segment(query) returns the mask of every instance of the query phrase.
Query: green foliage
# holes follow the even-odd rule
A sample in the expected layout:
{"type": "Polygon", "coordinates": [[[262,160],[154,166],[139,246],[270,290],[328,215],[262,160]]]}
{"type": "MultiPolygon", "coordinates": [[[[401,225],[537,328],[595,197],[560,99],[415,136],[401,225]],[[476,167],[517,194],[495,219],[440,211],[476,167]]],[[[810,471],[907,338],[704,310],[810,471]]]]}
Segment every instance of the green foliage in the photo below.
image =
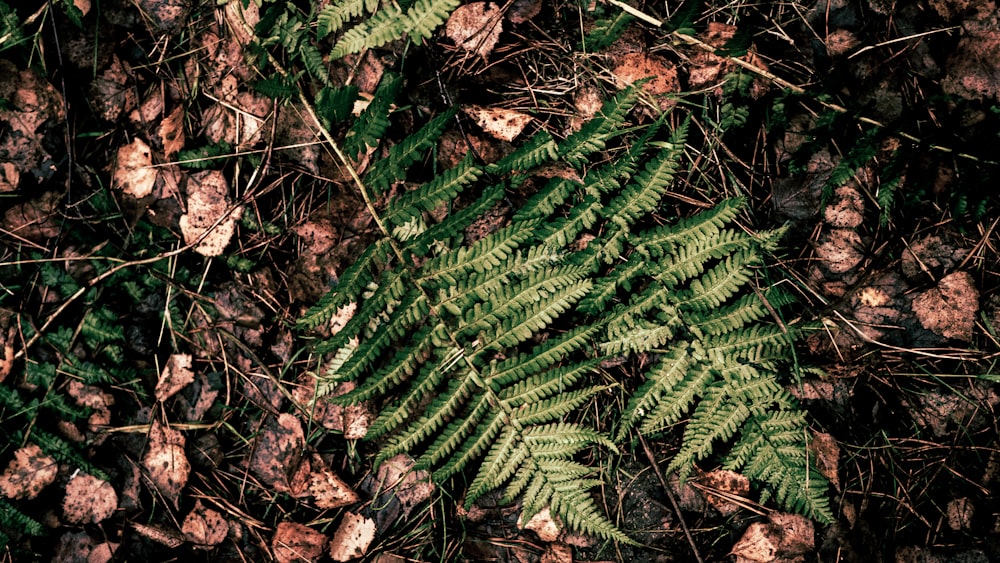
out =
{"type": "MultiPolygon", "coordinates": [[[[396,3],[387,3],[379,6],[377,2],[366,0],[364,8],[368,13],[360,23],[343,33],[330,52],[330,57],[336,59],[368,49],[379,47],[395,40],[408,36],[411,42],[418,44],[421,40],[430,38],[434,30],[442,24],[459,4],[459,0],[418,0],[404,12],[396,3]]],[[[355,15],[362,12],[359,0],[347,0],[324,10],[320,13],[320,23],[319,32],[321,38],[341,27],[349,15],[355,15]]]]}
{"type": "MultiPolygon", "coordinates": [[[[826,482],[808,467],[805,420],[777,380],[796,334],[769,319],[772,310],[790,301],[782,292],[753,293],[753,268],[760,267],[782,233],[752,235],[732,225],[744,202],[732,199],[707,212],[660,227],[646,228],[680,167],[687,133],[686,120],[663,141],[652,141],[664,119],[644,130],[623,127],[638,92],[630,88],[611,99],[591,122],[559,144],[542,132],[499,163],[481,167],[470,158],[386,202],[378,211],[387,230],[343,273],[336,288],[301,318],[299,328],[312,330],[349,305],[358,307],[339,333],[319,342],[315,350],[332,358],[317,390],[320,397],[345,380],[357,383],[353,391],[329,400],[341,405],[374,400],[382,406],[365,439],[382,441],[376,462],[407,451],[440,482],[461,474],[471,475],[466,504],[497,488],[508,502],[521,497],[525,519],[547,505],[576,531],[625,542],[631,541],[600,512],[587,490],[601,481],[577,456],[596,446],[616,451],[615,441],[574,417],[605,390],[588,382],[602,361],[619,356],[649,356],[644,379],[617,423],[617,442],[626,441],[633,431],[655,434],[693,410],[680,453],[670,467],[684,474],[727,442],[742,445],[724,461],[751,474],[779,503],[824,521],[832,519],[825,496],[826,482]],[[556,160],[580,170],[582,181],[553,179],[515,213],[509,225],[476,240],[462,232],[530,168],[556,160]],[[614,141],[619,159],[590,169],[590,160],[614,141]],[[436,222],[429,212],[447,205],[453,209],[436,222]],[[493,185],[472,189],[488,177],[493,185]],[[804,478],[809,487],[790,486],[804,478]],[[473,199],[468,208],[454,203],[473,199]]],[[[408,169],[430,149],[451,117],[447,112],[387,151],[368,168],[362,182],[374,195],[409,177],[408,169]]]]}
{"type": "Polygon", "coordinates": [[[0,52],[18,46],[25,38],[21,27],[22,23],[19,18],[15,10],[5,2],[0,1],[0,52]]]}
{"type": "Polygon", "coordinates": [[[221,142],[192,149],[187,149],[179,151],[177,157],[179,164],[186,168],[202,170],[206,169],[217,168],[221,159],[229,157],[232,153],[232,145],[222,140],[221,142]]]}

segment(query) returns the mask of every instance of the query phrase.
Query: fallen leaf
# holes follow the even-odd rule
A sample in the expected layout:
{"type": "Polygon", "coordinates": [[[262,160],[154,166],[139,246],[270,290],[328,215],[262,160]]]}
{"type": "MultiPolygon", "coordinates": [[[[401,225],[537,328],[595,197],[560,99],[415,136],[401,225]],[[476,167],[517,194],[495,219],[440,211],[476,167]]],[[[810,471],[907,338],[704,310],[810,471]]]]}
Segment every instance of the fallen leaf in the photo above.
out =
{"type": "Polygon", "coordinates": [[[26,499],[34,499],[43,489],[54,481],[58,472],[58,465],[55,459],[44,454],[39,446],[32,443],[15,451],[15,457],[8,465],[0,477],[0,491],[5,497],[17,500],[26,499]]]}
{"type": "Polygon", "coordinates": [[[659,55],[651,55],[641,52],[626,53],[618,59],[612,73],[619,89],[623,89],[641,79],[651,78],[643,84],[641,89],[659,99],[659,107],[664,110],[674,105],[675,101],[665,95],[680,92],[680,84],[675,66],[659,55]]]}
{"type": "Polygon", "coordinates": [[[815,456],[815,461],[818,471],[833,485],[836,490],[840,491],[839,466],[839,462],[840,450],[838,442],[831,434],[818,432],[813,432],[812,440],[809,445],[811,453],[815,456]]]}
{"type": "Polygon", "coordinates": [[[8,309],[0,308],[0,384],[4,381],[11,372],[14,366],[15,356],[15,346],[18,326],[15,313],[8,309]]]}
{"type": "Polygon", "coordinates": [[[264,484],[280,492],[291,492],[291,482],[301,463],[305,444],[305,438],[299,418],[287,413],[282,413],[277,417],[269,417],[257,441],[250,460],[250,468],[264,484]]]}
{"type": "Polygon", "coordinates": [[[225,540],[229,530],[229,524],[220,512],[206,507],[199,500],[189,514],[185,517],[182,527],[182,532],[186,540],[199,546],[209,547],[218,545],[225,540]]]}
{"type": "Polygon", "coordinates": [[[498,5],[487,6],[488,2],[473,2],[458,7],[452,13],[445,26],[445,34],[458,46],[468,52],[477,53],[485,62],[498,42],[502,29],[502,8],[498,5]]]}
{"type": "MultiPolygon", "coordinates": [[[[540,540],[549,543],[554,542],[558,539],[561,532],[564,527],[559,519],[551,514],[551,508],[547,507],[532,516],[528,521],[521,526],[524,529],[534,531],[540,540]]],[[[519,525],[521,523],[519,518],[519,525]]]]}
{"type": "Polygon", "coordinates": [[[84,384],[78,381],[72,380],[67,384],[67,392],[75,401],[77,405],[90,408],[92,411],[88,418],[88,430],[95,432],[110,424],[112,415],[111,408],[114,404],[114,397],[98,387],[84,384]]]}
{"type": "Polygon", "coordinates": [[[816,257],[832,274],[845,274],[855,269],[865,257],[864,246],[860,235],[852,229],[833,228],[824,232],[816,246],[816,257]]]}
{"type": "Polygon", "coordinates": [[[351,512],[345,512],[344,516],[330,543],[330,557],[335,561],[344,562],[364,556],[374,539],[376,530],[375,521],[351,512]]]}
{"type": "Polygon", "coordinates": [[[542,6],[541,0],[513,0],[512,4],[507,14],[508,20],[515,24],[523,23],[530,20],[536,16],[541,12],[542,6]]]}
{"type": "Polygon", "coordinates": [[[136,6],[142,13],[145,21],[149,23],[155,31],[171,34],[180,31],[187,22],[193,3],[188,0],[135,0],[136,6]]]}
{"type": "Polygon", "coordinates": [[[309,490],[314,499],[317,507],[323,509],[335,509],[358,502],[360,498],[323,460],[319,455],[312,454],[312,472],[310,478],[309,490]]]}
{"type": "Polygon", "coordinates": [[[404,518],[408,517],[414,508],[429,499],[435,490],[435,486],[429,473],[423,470],[414,470],[415,462],[412,457],[405,454],[399,454],[385,461],[380,465],[376,474],[377,490],[384,490],[391,489],[401,504],[404,518]]]}
{"type": "Polygon", "coordinates": [[[463,109],[485,132],[502,141],[511,142],[523,132],[524,128],[533,120],[531,116],[517,111],[501,108],[488,108],[474,105],[463,109]]]}
{"type": "Polygon", "coordinates": [[[701,474],[697,480],[708,504],[724,516],[728,516],[740,510],[740,506],[733,501],[733,497],[747,497],[750,492],[750,483],[747,477],[737,472],[721,469],[701,474]]]}
{"type": "Polygon", "coordinates": [[[323,534],[298,523],[288,522],[283,522],[278,524],[274,535],[271,544],[275,560],[279,563],[313,562],[318,560],[322,557],[328,538],[323,534]]]}
{"type": "Polygon", "coordinates": [[[0,163],[0,193],[12,192],[16,190],[20,181],[20,173],[17,166],[11,162],[0,163]]]}
{"type": "Polygon", "coordinates": [[[931,235],[910,243],[903,251],[901,263],[903,274],[910,278],[947,273],[961,263],[969,252],[962,248],[938,235],[931,235]]]}
{"type": "Polygon", "coordinates": [[[181,432],[170,428],[155,419],[150,426],[148,445],[146,453],[143,459],[143,466],[157,491],[177,508],[181,492],[187,483],[191,467],[184,450],[185,440],[181,432]]]}
{"type": "Polygon", "coordinates": [[[55,192],[46,192],[37,198],[11,207],[3,215],[3,225],[6,230],[20,238],[42,243],[60,234],[61,226],[56,216],[61,196],[55,192]]]}
{"type": "Polygon", "coordinates": [[[137,136],[131,143],[119,147],[112,179],[112,186],[137,199],[141,199],[152,195],[158,173],[153,166],[151,148],[137,136]]]}
{"type": "Polygon", "coordinates": [[[50,563],[107,563],[111,561],[120,544],[111,542],[103,542],[99,543],[85,531],[78,532],[68,532],[62,535],[56,543],[55,553],[50,563]]]}
{"type": "Polygon", "coordinates": [[[79,473],[76,477],[72,478],[67,485],[66,492],[62,505],[65,520],[72,524],[99,523],[112,515],[118,505],[118,496],[110,483],[85,473],[79,473]]]}
{"type": "Polygon", "coordinates": [[[545,551],[542,555],[539,563],[574,563],[572,548],[568,545],[560,543],[552,543],[547,546],[545,551]]]}
{"type": "Polygon", "coordinates": [[[849,183],[835,189],[833,196],[824,210],[824,218],[826,223],[834,227],[843,228],[856,228],[863,222],[863,214],[865,209],[863,197],[854,185],[849,183]]]}
{"type": "Polygon", "coordinates": [[[178,106],[173,109],[169,115],[160,122],[158,129],[158,135],[163,147],[164,159],[170,160],[184,147],[185,141],[184,129],[183,125],[184,111],[182,106],[178,106]]]}
{"type": "Polygon", "coordinates": [[[961,271],[947,275],[939,281],[937,287],[926,291],[916,296],[913,301],[913,310],[923,327],[943,337],[967,342],[971,340],[979,305],[979,293],[974,284],[974,280],[968,272],[961,271]]]}
{"type": "Polygon", "coordinates": [[[136,533],[144,537],[172,549],[181,546],[185,541],[183,535],[176,531],[159,525],[147,525],[132,521],[130,525],[136,533]]]}
{"type": "Polygon", "coordinates": [[[138,100],[132,80],[132,71],[123,64],[117,56],[113,56],[111,65],[91,82],[89,90],[90,95],[88,99],[92,101],[99,116],[106,121],[113,122],[122,114],[130,112],[137,107],[138,100]]]}
{"type": "Polygon", "coordinates": [[[53,128],[63,126],[65,119],[65,107],[61,95],[44,77],[34,70],[20,70],[12,63],[6,60],[0,60],[0,99],[6,101],[0,107],[0,160],[3,165],[0,192],[16,190],[22,175],[43,167],[45,162],[52,160],[42,142],[53,128]]]}
{"type": "Polygon", "coordinates": [[[815,549],[814,528],[812,522],[802,516],[790,514],[772,513],[768,523],[758,522],[751,524],[740,539],[732,549],[731,554],[736,556],[736,562],[759,562],[764,563],[782,561],[791,561],[815,549]]]}
{"type": "Polygon", "coordinates": [[[245,46],[255,39],[252,29],[260,22],[260,11],[259,7],[256,3],[252,2],[245,3],[240,0],[230,0],[224,4],[223,16],[228,25],[230,33],[240,46],[245,46]]]}
{"type": "Polygon", "coordinates": [[[191,370],[192,364],[192,356],[189,354],[172,354],[168,359],[160,375],[154,392],[156,400],[162,402],[183,389],[188,385],[193,382],[195,378],[194,374],[191,370]]]}
{"type": "Polygon", "coordinates": [[[955,531],[966,530],[970,528],[972,524],[972,520],[975,513],[975,507],[972,501],[966,497],[959,497],[948,502],[946,511],[948,526],[955,531]]]}
{"type": "Polygon", "coordinates": [[[181,216],[179,224],[186,245],[200,240],[195,247],[195,251],[205,256],[220,256],[235,232],[235,225],[242,214],[242,207],[236,207],[230,210],[230,202],[228,198],[229,186],[221,171],[213,170],[192,175],[187,184],[187,213],[181,216]]]}

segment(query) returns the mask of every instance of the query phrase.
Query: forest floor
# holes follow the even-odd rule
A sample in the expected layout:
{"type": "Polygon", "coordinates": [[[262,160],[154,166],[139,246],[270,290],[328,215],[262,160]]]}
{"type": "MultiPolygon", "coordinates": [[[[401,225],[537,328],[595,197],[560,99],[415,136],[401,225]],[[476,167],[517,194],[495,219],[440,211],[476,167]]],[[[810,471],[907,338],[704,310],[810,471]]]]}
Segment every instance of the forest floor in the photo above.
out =
{"type": "Polygon", "coordinates": [[[176,0],[0,2],[0,469],[1,561],[347,561],[818,561],[975,562],[1000,560],[1000,423],[1000,369],[1000,197],[1000,10],[988,0],[832,0],[776,2],[591,2],[515,0],[497,5],[467,1],[433,37],[416,46],[403,40],[325,64],[335,84],[352,84],[369,99],[386,72],[400,72],[406,85],[384,143],[402,140],[420,125],[414,118],[457,106],[459,118],[436,147],[436,164],[450,168],[470,150],[488,162],[512,150],[526,127],[564,138],[619,88],[647,77],[648,114],[683,106],[698,131],[682,171],[662,203],[662,217],[685,217],[735,195],[749,198],[745,222],[755,229],[790,228],[767,275],[795,290],[794,321],[813,327],[797,345],[798,370],[787,385],[808,412],[817,464],[829,481],[835,523],[822,525],[774,511],[734,475],[706,470],[688,484],[661,484],[651,463],[666,466],[681,435],[669,432],[623,454],[606,469],[602,508],[643,547],[601,543],[538,523],[519,528],[516,508],[480,505],[461,515],[452,501],[464,492],[442,490],[417,479],[402,458],[372,469],[369,447],[358,440],[371,413],[354,407],[304,415],[316,388],[315,363],[296,324],[369,242],[376,228],[368,209],[300,104],[267,96],[254,62],[264,57],[246,21],[276,5],[176,0]],[[587,46],[583,37],[624,11],[630,14],[606,44],[587,46]],[[391,495],[381,486],[403,480],[391,495]]]}

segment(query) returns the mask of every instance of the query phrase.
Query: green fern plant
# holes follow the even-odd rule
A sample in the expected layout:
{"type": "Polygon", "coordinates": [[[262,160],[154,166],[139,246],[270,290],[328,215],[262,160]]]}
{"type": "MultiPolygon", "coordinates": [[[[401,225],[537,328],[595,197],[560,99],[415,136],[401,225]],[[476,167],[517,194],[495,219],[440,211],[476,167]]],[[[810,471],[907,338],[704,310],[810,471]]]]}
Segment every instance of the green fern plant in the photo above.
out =
{"type": "MultiPolygon", "coordinates": [[[[574,530],[620,541],[631,541],[598,510],[588,490],[602,481],[577,459],[579,453],[597,446],[614,452],[634,429],[651,434],[677,422],[694,407],[682,449],[670,468],[686,473],[723,443],[737,442],[723,463],[755,477],[778,502],[821,520],[831,519],[823,478],[809,468],[804,417],[776,379],[795,335],[767,320],[770,309],[788,302],[788,296],[775,290],[764,299],[749,291],[751,272],[775,246],[781,232],[753,236],[731,226],[743,203],[733,199],[710,211],[665,227],[643,228],[680,167],[688,123],[677,125],[666,141],[654,141],[666,117],[637,134],[622,127],[639,91],[631,88],[614,97],[581,131],[558,143],[543,131],[494,165],[479,165],[469,158],[375,210],[383,234],[342,274],[337,286],[299,320],[300,329],[313,330],[349,305],[358,309],[339,332],[317,344],[316,352],[330,358],[316,395],[342,405],[375,400],[383,406],[366,439],[382,442],[375,463],[408,451],[439,481],[470,474],[466,505],[497,488],[509,502],[521,497],[525,519],[548,505],[574,530]],[[587,382],[605,359],[640,354],[656,359],[621,417],[616,440],[568,417],[606,390],[587,382]],[[477,240],[469,240],[463,230],[492,206],[534,166],[558,160],[577,169],[583,181],[554,178],[514,213],[509,225],[477,240]],[[614,140],[624,147],[616,160],[591,168],[594,154],[614,140]],[[427,212],[465,198],[473,201],[434,224],[427,212]],[[332,398],[326,394],[345,380],[357,384],[352,392],[332,398]]],[[[389,150],[368,168],[362,181],[369,202],[406,177],[408,168],[432,147],[451,115],[447,112],[389,150]]]]}

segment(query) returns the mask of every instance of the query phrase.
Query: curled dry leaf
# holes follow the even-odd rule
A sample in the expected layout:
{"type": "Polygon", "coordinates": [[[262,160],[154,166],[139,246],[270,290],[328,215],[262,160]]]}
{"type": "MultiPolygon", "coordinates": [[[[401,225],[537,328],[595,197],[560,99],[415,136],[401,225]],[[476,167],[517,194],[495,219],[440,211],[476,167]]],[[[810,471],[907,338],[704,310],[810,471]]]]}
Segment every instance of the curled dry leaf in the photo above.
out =
{"type": "Polygon", "coordinates": [[[809,445],[810,450],[814,457],[818,471],[833,485],[836,490],[840,491],[839,468],[839,462],[840,450],[838,442],[832,435],[827,433],[813,432],[812,440],[809,445]]]}
{"type": "Polygon", "coordinates": [[[5,497],[17,500],[35,498],[43,489],[54,481],[57,475],[58,467],[56,460],[44,454],[38,445],[30,444],[15,451],[15,457],[0,476],[0,491],[5,497]]]}
{"type": "Polygon", "coordinates": [[[300,524],[291,522],[283,522],[278,524],[271,544],[275,560],[279,563],[288,563],[311,562],[319,560],[322,556],[326,546],[327,538],[324,534],[300,524]]]}
{"type": "Polygon", "coordinates": [[[861,193],[850,183],[837,188],[830,203],[824,210],[824,218],[826,223],[834,227],[843,228],[856,228],[863,222],[864,200],[861,193]]]}
{"type": "Polygon", "coordinates": [[[291,492],[292,481],[301,464],[305,442],[303,430],[299,419],[289,413],[281,413],[277,418],[269,417],[264,429],[258,439],[250,460],[250,468],[264,484],[282,492],[291,492]]]}
{"type": "Polygon", "coordinates": [[[473,118],[478,125],[487,133],[499,140],[511,142],[517,137],[532,120],[532,116],[513,110],[498,108],[487,108],[474,105],[463,109],[466,114],[473,118]]]}
{"type": "Polygon", "coordinates": [[[181,432],[170,428],[157,420],[153,420],[150,430],[146,454],[143,459],[143,466],[153,484],[159,493],[177,507],[181,491],[187,483],[191,468],[190,464],[185,454],[185,439],[181,432]]]}
{"type": "Polygon", "coordinates": [[[966,497],[959,497],[948,502],[946,511],[948,526],[955,531],[966,530],[970,528],[972,524],[972,520],[975,513],[975,507],[972,501],[966,497]]]}
{"type": "Polygon", "coordinates": [[[0,308],[0,382],[3,382],[11,372],[13,368],[15,357],[15,352],[14,345],[18,329],[14,312],[7,309],[0,308]]]}
{"type": "Polygon", "coordinates": [[[317,507],[323,509],[335,509],[358,502],[360,498],[323,460],[319,455],[312,454],[312,471],[310,478],[309,490],[314,499],[317,507]]]}
{"type": "Polygon", "coordinates": [[[184,520],[182,527],[182,533],[187,541],[198,545],[210,547],[220,544],[227,536],[229,529],[228,523],[220,512],[206,507],[199,500],[184,520]]]}
{"type": "Polygon", "coordinates": [[[376,531],[375,521],[351,512],[346,512],[330,544],[330,557],[335,561],[344,562],[364,556],[374,539],[376,531]]]}
{"type": "Polygon", "coordinates": [[[184,542],[184,537],[179,533],[173,529],[158,525],[147,525],[136,522],[131,522],[131,526],[135,532],[148,539],[172,549],[181,546],[184,542]]]}
{"type": "Polygon", "coordinates": [[[445,31],[446,36],[453,40],[457,46],[470,53],[477,53],[486,61],[499,40],[502,29],[502,9],[497,5],[487,5],[487,2],[473,2],[458,7],[453,11],[446,24],[445,31]]]}
{"type": "Polygon", "coordinates": [[[180,228],[186,244],[193,244],[197,241],[195,251],[205,256],[220,256],[235,232],[235,225],[242,214],[242,207],[236,207],[230,210],[230,202],[228,198],[229,186],[221,171],[214,170],[192,175],[187,184],[187,211],[180,219],[180,228]]]}
{"type": "Polygon", "coordinates": [[[424,470],[414,470],[415,462],[411,457],[405,454],[400,454],[382,463],[379,467],[376,476],[378,490],[385,490],[392,489],[396,497],[402,505],[403,516],[407,517],[417,505],[429,499],[435,490],[430,474],[424,470]]]}
{"type": "Polygon", "coordinates": [[[812,522],[802,516],[782,513],[774,513],[769,516],[769,523],[758,522],[751,524],[731,552],[736,557],[736,561],[744,563],[753,562],[765,563],[783,561],[791,561],[815,549],[814,527],[812,522]]]}
{"type": "Polygon", "coordinates": [[[845,274],[851,271],[861,263],[865,256],[863,242],[859,234],[852,229],[835,228],[824,232],[816,248],[816,256],[826,268],[833,274],[845,274]]]}
{"type": "Polygon", "coordinates": [[[157,401],[164,401],[178,392],[194,381],[195,377],[191,369],[192,365],[192,356],[189,354],[173,354],[168,359],[161,373],[154,392],[157,401]]]}
{"type": "Polygon", "coordinates": [[[913,309],[922,326],[943,337],[967,342],[971,340],[976,317],[979,307],[979,293],[974,284],[973,278],[968,272],[960,271],[948,275],[940,280],[937,287],[924,292],[914,298],[913,309]]]}
{"type": "Polygon", "coordinates": [[[739,505],[733,501],[733,497],[747,497],[750,492],[750,483],[747,477],[739,473],[721,469],[701,474],[697,480],[701,486],[706,502],[724,516],[732,515],[740,509],[739,505]]]}
{"type": "Polygon", "coordinates": [[[137,137],[131,143],[119,147],[112,182],[113,187],[137,199],[141,199],[152,195],[157,176],[156,169],[152,167],[152,155],[151,148],[141,139],[137,137]]]}
{"type": "MultiPolygon", "coordinates": [[[[564,527],[560,519],[552,514],[550,508],[546,507],[532,516],[522,527],[524,529],[534,531],[541,541],[549,543],[554,542],[558,539],[564,527]]],[[[521,523],[519,518],[519,525],[521,523]]]]}
{"type": "Polygon", "coordinates": [[[651,55],[641,52],[631,52],[623,55],[615,61],[616,65],[612,71],[618,88],[623,89],[637,81],[646,78],[652,78],[641,86],[643,90],[659,99],[660,108],[665,110],[676,103],[664,95],[681,91],[676,67],[664,58],[657,55],[651,55]]]}
{"type": "Polygon", "coordinates": [[[172,110],[170,114],[161,121],[157,129],[157,133],[163,148],[164,159],[169,160],[173,158],[183,147],[185,143],[185,139],[183,123],[184,113],[182,106],[177,106],[172,110]]]}
{"type": "Polygon", "coordinates": [[[112,485],[105,481],[84,473],[80,473],[68,482],[62,506],[65,520],[72,524],[99,523],[112,515],[118,505],[118,497],[112,485]]]}

